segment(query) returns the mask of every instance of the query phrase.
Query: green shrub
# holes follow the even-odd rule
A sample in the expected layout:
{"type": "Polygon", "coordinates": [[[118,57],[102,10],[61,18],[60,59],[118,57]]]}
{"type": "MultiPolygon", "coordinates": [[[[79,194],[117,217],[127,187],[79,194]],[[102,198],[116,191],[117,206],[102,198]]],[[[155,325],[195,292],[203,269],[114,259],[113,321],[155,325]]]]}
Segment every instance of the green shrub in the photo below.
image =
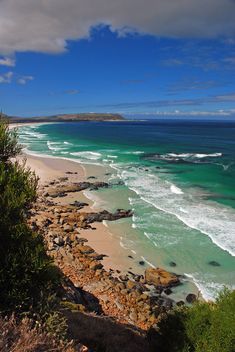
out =
{"type": "Polygon", "coordinates": [[[39,307],[42,294],[45,298],[50,295],[53,289],[58,283],[59,276],[46,253],[44,246],[42,237],[31,230],[27,224],[27,214],[33,202],[36,200],[38,179],[32,171],[25,166],[25,162],[20,163],[9,158],[16,157],[21,148],[17,144],[16,133],[9,130],[7,121],[0,119],[0,222],[0,310],[6,312],[14,311],[21,312],[32,311],[39,307]]]}
{"type": "Polygon", "coordinates": [[[230,291],[225,289],[219,296],[215,303],[209,302],[200,302],[196,303],[191,307],[185,307],[176,309],[164,317],[159,324],[157,338],[160,351],[171,352],[235,352],[235,291],[230,291]]]}
{"type": "Polygon", "coordinates": [[[22,148],[18,143],[17,138],[17,133],[16,129],[11,129],[10,131],[7,120],[0,114],[0,162],[7,163],[11,157],[12,158],[16,156],[21,152],[22,148]]]}

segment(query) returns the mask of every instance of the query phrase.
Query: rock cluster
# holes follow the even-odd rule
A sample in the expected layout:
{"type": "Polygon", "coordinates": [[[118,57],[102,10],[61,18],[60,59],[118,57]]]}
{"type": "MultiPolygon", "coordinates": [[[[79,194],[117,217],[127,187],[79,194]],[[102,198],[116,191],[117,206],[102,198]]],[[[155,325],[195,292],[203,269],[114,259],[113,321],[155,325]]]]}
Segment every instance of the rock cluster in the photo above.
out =
{"type": "MultiPolygon", "coordinates": [[[[108,271],[103,268],[102,260],[105,255],[97,253],[87,244],[87,240],[81,237],[79,231],[91,227],[92,223],[107,220],[112,221],[132,216],[132,210],[118,209],[114,214],[104,210],[98,213],[79,211],[88,204],[77,201],[71,204],[58,204],[52,199],[68,192],[76,192],[92,186],[90,182],[83,182],[75,184],[61,185],[55,181],[53,185],[42,189],[37,203],[30,213],[29,222],[32,228],[40,232],[44,239],[48,254],[53,258],[55,263],[73,285],[66,284],[63,301],[65,306],[81,311],[94,311],[98,314],[103,314],[114,317],[119,322],[130,323],[142,329],[147,329],[157,322],[162,313],[172,308],[175,302],[167,296],[171,293],[171,287],[180,284],[179,277],[160,268],[147,268],[144,276],[130,272],[124,275],[117,271],[108,271]]],[[[106,183],[94,182],[95,187],[107,187],[106,183]]]]}

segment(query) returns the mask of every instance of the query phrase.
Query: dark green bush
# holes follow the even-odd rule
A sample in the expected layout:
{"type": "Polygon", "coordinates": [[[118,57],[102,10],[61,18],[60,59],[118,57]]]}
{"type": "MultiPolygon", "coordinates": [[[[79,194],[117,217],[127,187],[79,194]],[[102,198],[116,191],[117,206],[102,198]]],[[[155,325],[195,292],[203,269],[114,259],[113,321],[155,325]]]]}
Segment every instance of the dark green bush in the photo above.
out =
{"type": "Polygon", "coordinates": [[[37,186],[38,180],[34,173],[27,169],[24,162],[13,161],[11,158],[16,156],[21,149],[17,143],[16,133],[9,130],[7,121],[0,119],[0,223],[0,310],[6,312],[16,311],[21,312],[32,311],[40,306],[40,300],[42,296],[46,297],[50,295],[54,286],[58,283],[58,274],[47,255],[44,246],[42,237],[34,232],[27,226],[27,214],[32,204],[36,199],[37,186]]]}
{"type": "Polygon", "coordinates": [[[176,309],[162,319],[158,327],[159,330],[156,338],[161,352],[235,352],[235,291],[230,291],[225,289],[219,296],[215,303],[200,302],[195,304],[189,308],[187,307],[176,309]]]}
{"type": "Polygon", "coordinates": [[[15,129],[10,130],[6,119],[4,119],[0,114],[0,162],[7,163],[11,157],[12,158],[16,156],[20,153],[22,148],[21,147],[17,142],[17,133],[15,129]]]}

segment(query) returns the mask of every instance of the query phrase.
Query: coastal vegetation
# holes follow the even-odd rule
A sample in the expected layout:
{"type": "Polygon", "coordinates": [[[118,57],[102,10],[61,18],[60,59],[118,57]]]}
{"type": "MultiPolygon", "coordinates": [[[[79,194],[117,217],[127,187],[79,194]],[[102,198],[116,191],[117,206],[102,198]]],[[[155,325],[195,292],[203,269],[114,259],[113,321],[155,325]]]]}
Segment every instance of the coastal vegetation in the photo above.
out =
{"type": "MultiPolygon", "coordinates": [[[[73,222],[80,223],[80,228],[90,227],[93,222],[101,221],[105,218],[112,220],[132,215],[121,210],[113,214],[104,211],[100,213],[89,213],[77,214],[75,219],[73,211],[77,204],[67,209],[66,221],[71,220],[71,225],[61,222],[60,235],[57,227],[55,237],[45,224],[53,224],[53,219],[61,220],[61,213],[65,215],[65,208],[44,203],[38,205],[41,215],[35,211],[38,191],[38,177],[26,166],[25,161],[18,162],[17,157],[21,151],[15,130],[9,128],[7,121],[1,117],[0,122],[0,294],[0,351],[13,352],[75,351],[67,339],[68,323],[64,316],[70,321],[70,328],[87,346],[98,352],[118,351],[191,352],[235,352],[235,291],[223,290],[215,302],[196,302],[191,307],[184,306],[167,309],[156,305],[153,310],[147,303],[150,298],[141,291],[141,283],[132,279],[117,283],[110,272],[103,271],[101,261],[103,256],[98,255],[92,248],[82,243],[83,239],[70,232],[73,222]],[[107,311],[103,311],[105,304],[101,307],[100,302],[95,296],[82,290],[73,291],[73,284],[65,280],[58,263],[69,266],[68,273],[76,277],[77,283],[89,282],[89,275],[96,285],[96,290],[103,285],[112,292],[113,296],[108,296],[107,311]],[[119,320],[109,319],[108,314],[114,312],[112,306],[118,305],[123,315],[127,310],[127,301],[119,302],[123,291],[123,297],[130,297],[132,322],[128,326],[119,320]],[[62,303],[60,292],[66,281],[69,295],[62,303]],[[72,271],[71,255],[76,253],[76,271],[72,271]],[[50,253],[54,255],[54,261],[47,255],[45,243],[50,244],[50,253]],[[43,238],[38,229],[44,227],[47,232],[47,237],[43,238]],[[74,303],[71,297],[75,291],[80,303],[74,303]],[[140,327],[136,322],[141,320],[146,322],[146,329],[140,327]],[[58,252],[64,254],[63,263],[60,257],[56,264],[58,252]],[[78,276],[78,266],[80,266],[82,275],[78,276]],[[137,304],[132,302],[138,302],[139,312],[135,311],[137,304]],[[115,302],[110,299],[117,294],[115,302]],[[62,315],[62,306],[67,309],[62,315]],[[145,319],[149,311],[149,320],[145,319]],[[149,321],[154,322],[150,328],[149,321]],[[141,311],[140,306],[147,308],[141,311]],[[67,245],[70,252],[66,252],[67,245]],[[37,222],[42,225],[37,227],[37,222]]],[[[47,194],[55,197],[64,193],[79,191],[72,188],[62,188],[53,184],[51,188],[47,188],[47,194]]],[[[159,269],[161,275],[173,284],[178,283],[178,277],[159,269]]],[[[155,285],[154,269],[149,269],[146,280],[155,285]]],[[[79,189],[94,187],[94,183],[76,183],[79,189]]],[[[96,187],[106,187],[106,184],[95,184],[96,187]]]]}
{"type": "Polygon", "coordinates": [[[219,295],[215,302],[197,302],[191,307],[186,307],[175,309],[166,315],[163,316],[158,326],[158,334],[156,338],[157,344],[161,352],[231,352],[235,351],[235,291],[229,291],[228,289],[224,289],[219,295]]]}
{"type": "MultiPolygon", "coordinates": [[[[48,344],[50,339],[46,337],[46,333],[52,331],[52,318],[56,312],[56,305],[55,292],[59,285],[60,277],[56,268],[46,253],[42,237],[31,229],[26,222],[32,203],[37,199],[37,190],[38,178],[30,169],[25,166],[25,162],[20,162],[15,159],[21,150],[21,146],[17,143],[16,131],[9,129],[7,121],[1,117],[0,122],[0,235],[0,306],[1,318],[0,322],[2,337],[0,341],[1,351],[9,351],[13,350],[22,351],[38,351],[36,348],[44,344],[48,347],[56,343],[48,344]],[[35,341],[35,349],[22,348],[28,344],[26,340],[23,344],[24,339],[35,336],[38,331],[38,341],[35,341]],[[37,326],[44,326],[43,334],[37,330],[37,326]]],[[[56,318],[59,327],[64,321],[58,313],[56,318]]],[[[66,350],[57,348],[58,351],[66,350]]]]}

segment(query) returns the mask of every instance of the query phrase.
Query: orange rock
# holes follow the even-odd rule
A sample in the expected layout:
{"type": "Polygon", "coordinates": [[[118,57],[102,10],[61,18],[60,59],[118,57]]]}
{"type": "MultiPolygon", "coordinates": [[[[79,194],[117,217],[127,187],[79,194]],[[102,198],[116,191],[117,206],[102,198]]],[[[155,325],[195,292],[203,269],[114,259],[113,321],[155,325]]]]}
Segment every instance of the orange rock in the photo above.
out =
{"type": "Polygon", "coordinates": [[[167,287],[170,286],[174,286],[180,283],[180,281],[178,277],[174,274],[167,271],[161,268],[147,268],[145,271],[145,277],[146,283],[151,285],[167,287]]]}

